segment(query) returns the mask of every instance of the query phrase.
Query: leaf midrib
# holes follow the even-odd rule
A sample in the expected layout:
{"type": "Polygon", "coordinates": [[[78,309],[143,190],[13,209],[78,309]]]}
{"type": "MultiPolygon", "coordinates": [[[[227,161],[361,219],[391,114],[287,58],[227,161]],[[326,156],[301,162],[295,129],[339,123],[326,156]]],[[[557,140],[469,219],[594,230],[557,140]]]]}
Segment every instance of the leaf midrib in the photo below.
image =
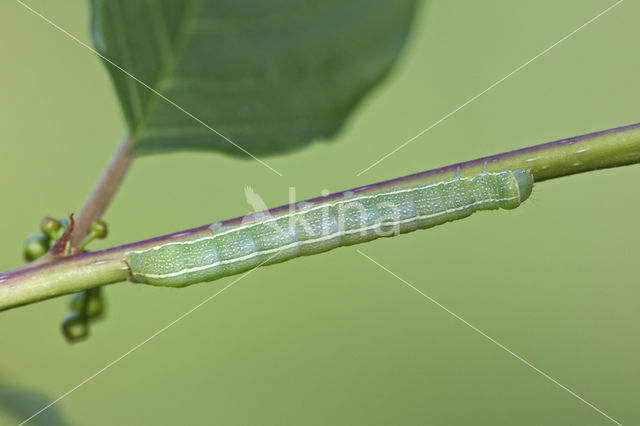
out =
{"type": "MultiPolygon", "coordinates": [[[[188,42],[192,27],[193,19],[196,15],[202,4],[202,0],[192,0],[187,2],[187,6],[180,23],[178,32],[176,36],[171,59],[166,61],[162,70],[158,73],[158,77],[153,87],[155,91],[162,93],[166,82],[175,68],[188,42]]],[[[139,139],[140,135],[150,120],[156,105],[161,98],[156,92],[152,94],[143,109],[143,113],[135,129],[132,133],[134,144],[139,139]]],[[[165,33],[168,34],[166,27],[166,23],[163,19],[163,25],[165,29],[165,33]]],[[[149,0],[145,3],[149,6],[149,0]]]]}

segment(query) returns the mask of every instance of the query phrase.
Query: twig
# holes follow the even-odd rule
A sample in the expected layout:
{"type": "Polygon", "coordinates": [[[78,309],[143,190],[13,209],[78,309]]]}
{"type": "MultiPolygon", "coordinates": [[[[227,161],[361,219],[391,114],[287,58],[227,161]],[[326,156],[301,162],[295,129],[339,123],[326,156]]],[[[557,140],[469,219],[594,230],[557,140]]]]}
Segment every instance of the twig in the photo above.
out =
{"type": "Polygon", "coordinates": [[[126,136],[118,147],[99,180],[80,211],[76,217],[76,221],[75,228],[71,236],[71,243],[74,247],[79,245],[88,234],[90,225],[94,221],[100,219],[110,202],[123,179],[133,159],[131,152],[132,144],[131,140],[126,136]]]}
{"type": "MultiPolygon", "coordinates": [[[[536,182],[588,171],[640,163],[640,123],[632,125],[570,138],[435,169],[350,190],[351,194],[361,194],[404,185],[418,185],[458,174],[469,175],[480,173],[485,167],[490,171],[524,169],[530,170],[536,182]]],[[[0,311],[64,294],[125,280],[130,275],[123,255],[132,250],[143,250],[167,242],[188,240],[211,234],[209,225],[200,227],[96,252],[54,258],[44,263],[34,265],[0,274],[0,311]]],[[[96,218],[103,211],[130,163],[127,143],[124,148],[120,149],[83,210],[84,218],[96,218]]],[[[345,197],[345,191],[305,201],[307,205],[345,197]]],[[[269,210],[269,214],[275,215],[298,207],[298,203],[269,210]]],[[[222,227],[240,224],[247,217],[239,217],[219,223],[222,227]]]]}

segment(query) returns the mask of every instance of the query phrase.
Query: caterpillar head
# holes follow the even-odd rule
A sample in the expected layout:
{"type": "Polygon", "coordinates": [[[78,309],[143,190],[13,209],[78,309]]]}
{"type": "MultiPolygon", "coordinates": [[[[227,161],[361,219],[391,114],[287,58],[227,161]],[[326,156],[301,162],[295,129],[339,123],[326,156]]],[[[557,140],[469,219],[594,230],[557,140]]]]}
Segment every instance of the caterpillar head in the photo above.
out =
{"type": "Polygon", "coordinates": [[[533,187],[534,180],[533,176],[528,170],[519,169],[512,172],[517,184],[520,196],[520,203],[524,202],[530,195],[532,191],[533,187]]]}

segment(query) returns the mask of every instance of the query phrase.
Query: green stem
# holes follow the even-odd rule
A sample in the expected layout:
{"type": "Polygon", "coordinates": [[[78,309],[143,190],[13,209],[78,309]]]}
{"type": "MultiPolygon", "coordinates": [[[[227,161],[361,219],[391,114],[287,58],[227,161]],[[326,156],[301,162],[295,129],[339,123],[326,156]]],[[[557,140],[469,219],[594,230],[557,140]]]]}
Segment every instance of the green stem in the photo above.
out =
{"type": "Polygon", "coordinates": [[[7,309],[62,295],[92,288],[102,285],[126,280],[128,274],[126,265],[116,251],[107,253],[98,252],[72,256],[67,256],[56,258],[44,264],[37,265],[31,268],[10,271],[0,276],[0,310],[7,309]]]}
{"type": "MultiPolygon", "coordinates": [[[[75,225],[70,240],[73,247],[79,248],[81,253],[83,247],[79,246],[83,244],[85,238],[89,233],[91,223],[100,219],[108,206],[125,176],[133,160],[132,149],[132,143],[130,137],[125,137],[119,145],[86,201],[75,219],[75,225]]],[[[26,269],[30,269],[36,266],[50,262],[56,257],[50,252],[29,263],[22,265],[14,270],[15,271],[26,269]]]]}
{"type": "MultiPolygon", "coordinates": [[[[491,171],[524,169],[530,170],[537,182],[583,172],[606,168],[623,166],[640,162],[640,124],[632,125],[562,140],[465,162],[350,190],[353,193],[360,194],[398,186],[415,185],[452,176],[456,174],[469,175],[480,173],[485,166],[491,171]]],[[[129,275],[127,266],[123,260],[125,252],[139,250],[168,242],[186,240],[210,233],[209,225],[101,251],[71,256],[57,257],[41,264],[32,265],[0,275],[0,311],[68,293],[84,290],[107,284],[125,280],[129,275]]],[[[346,196],[341,192],[306,201],[310,204],[321,203],[346,196]]],[[[236,225],[243,221],[243,216],[222,222],[222,226],[236,225]]],[[[289,210],[292,206],[286,205],[268,211],[273,214],[289,210]]],[[[91,216],[103,208],[90,208],[91,216]]],[[[116,173],[123,176],[125,167],[116,173]]],[[[112,189],[101,194],[114,194],[112,189]]]]}
{"type": "Polygon", "coordinates": [[[640,123],[631,125],[574,137],[481,158],[419,173],[364,187],[362,189],[380,188],[410,182],[420,183],[452,176],[459,170],[462,175],[471,175],[479,173],[486,163],[489,171],[525,169],[533,174],[536,183],[569,175],[602,169],[640,163],[640,123]]]}
{"type": "Polygon", "coordinates": [[[103,214],[127,172],[133,159],[131,151],[132,143],[130,137],[125,137],[118,147],[111,160],[104,171],[93,190],[75,219],[75,227],[71,236],[71,242],[72,246],[77,247],[85,238],[88,235],[91,223],[101,218],[103,214]]]}

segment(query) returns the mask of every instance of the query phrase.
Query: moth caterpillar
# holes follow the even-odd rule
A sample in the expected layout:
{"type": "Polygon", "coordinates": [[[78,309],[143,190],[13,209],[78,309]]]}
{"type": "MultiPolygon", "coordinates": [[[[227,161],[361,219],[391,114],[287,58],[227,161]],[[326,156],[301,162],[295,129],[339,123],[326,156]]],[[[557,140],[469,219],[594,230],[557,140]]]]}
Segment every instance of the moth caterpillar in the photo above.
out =
{"type": "Polygon", "coordinates": [[[514,209],[530,196],[533,186],[533,176],[526,170],[485,172],[471,177],[457,176],[442,180],[415,186],[390,188],[370,193],[355,194],[349,191],[344,193],[342,198],[316,204],[298,204],[288,212],[253,217],[249,222],[225,227],[215,224],[210,227],[210,234],[184,241],[169,242],[143,250],[126,252],[124,258],[129,267],[132,281],[161,286],[179,287],[241,273],[263,264],[274,264],[300,256],[319,253],[339,247],[428,228],[451,221],[464,218],[479,210],[514,209]]]}

